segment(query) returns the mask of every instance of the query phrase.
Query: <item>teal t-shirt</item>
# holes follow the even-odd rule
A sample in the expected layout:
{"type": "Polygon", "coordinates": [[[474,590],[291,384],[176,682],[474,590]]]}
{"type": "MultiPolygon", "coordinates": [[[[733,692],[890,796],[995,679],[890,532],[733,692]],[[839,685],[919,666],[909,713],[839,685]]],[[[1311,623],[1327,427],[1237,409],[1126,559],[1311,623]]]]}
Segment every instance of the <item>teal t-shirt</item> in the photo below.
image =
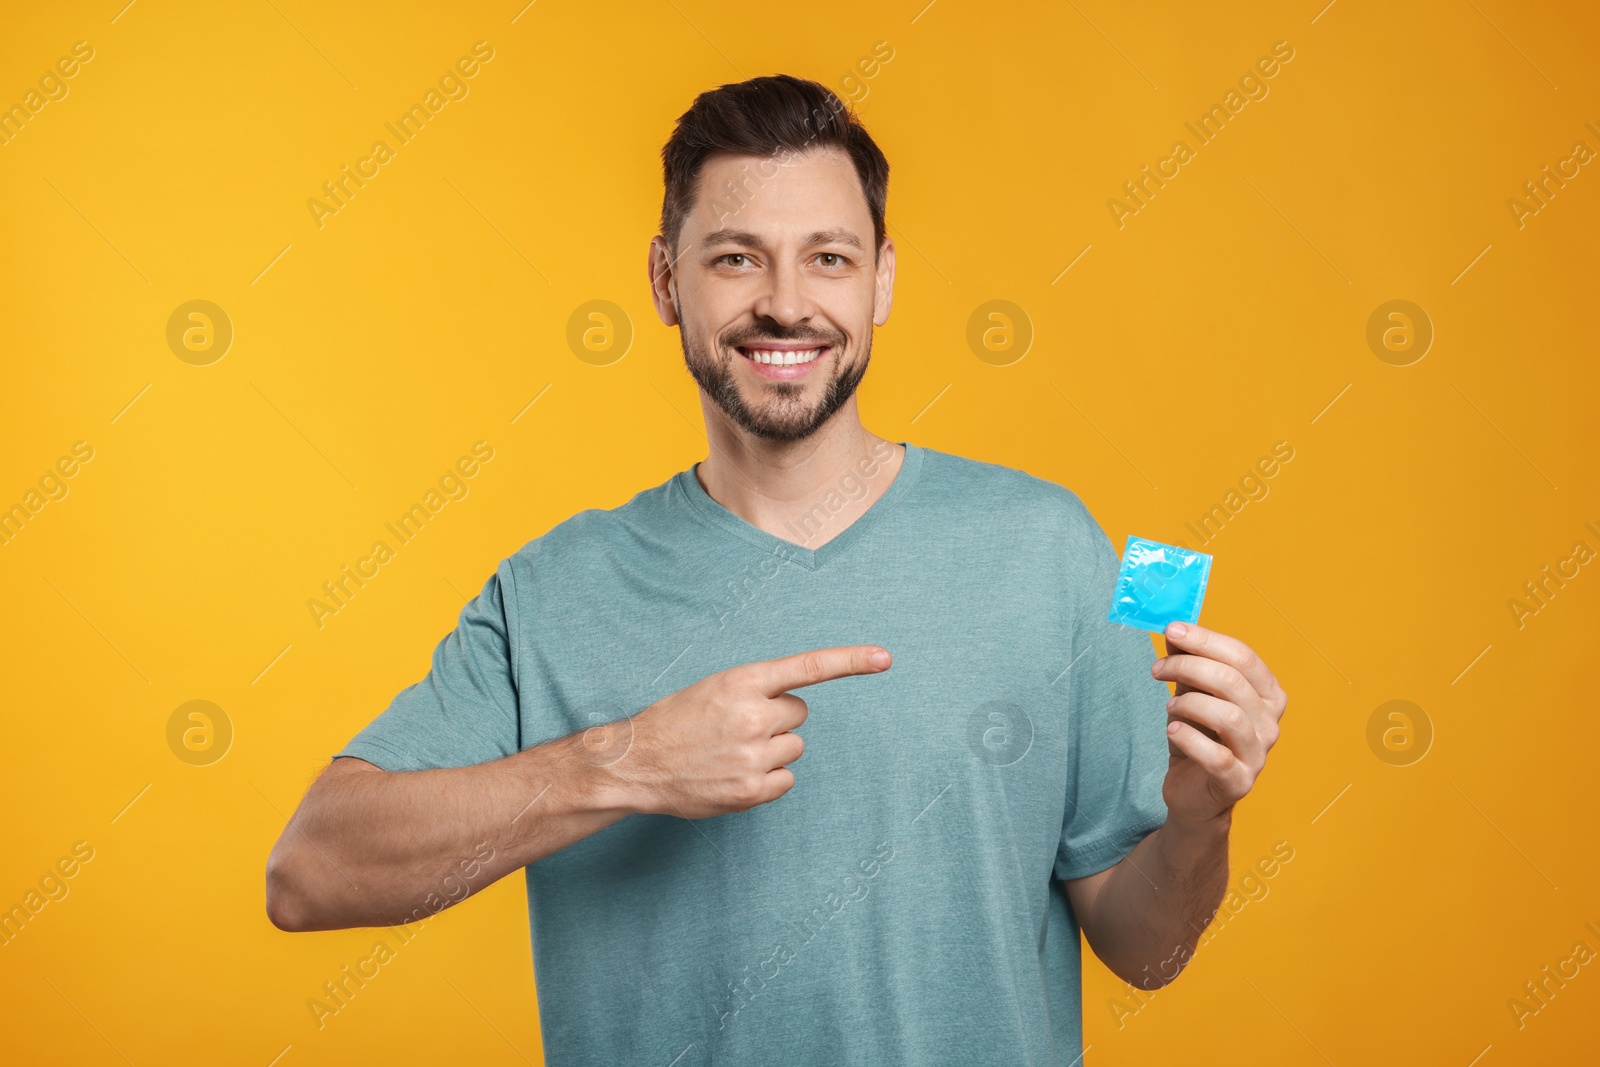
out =
{"type": "MultiPolygon", "coordinates": [[[[1080,934],[1061,881],[1107,869],[1165,820],[1166,686],[1148,673],[1156,654],[1148,633],[1107,621],[1118,560],[1107,535],[1072,491],[1022,472],[908,444],[903,464],[882,496],[842,532],[812,550],[759,529],[713,501],[689,468],[614,509],[581,511],[503,561],[434,652],[431,670],[340,751],[391,771],[474,765],[632,714],[712,673],[741,664],[832,645],[879,644],[894,654],[891,670],[798,689],[809,708],[794,788],[774,802],[707,820],[635,814],[524,868],[544,1052],[551,1065],[1034,1065],[1075,1065],[1081,1052],[1080,934]]],[[[810,531],[826,527],[845,498],[866,492],[853,472],[811,512],[810,531]]]]}

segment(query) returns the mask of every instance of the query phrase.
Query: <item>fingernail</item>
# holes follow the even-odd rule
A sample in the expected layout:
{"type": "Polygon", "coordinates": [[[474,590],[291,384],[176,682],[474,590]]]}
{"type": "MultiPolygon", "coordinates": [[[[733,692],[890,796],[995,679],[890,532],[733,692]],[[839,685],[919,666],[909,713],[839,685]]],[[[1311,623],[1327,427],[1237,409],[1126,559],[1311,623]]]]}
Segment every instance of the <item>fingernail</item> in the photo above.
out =
{"type": "Polygon", "coordinates": [[[869,662],[875,667],[880,669],[887,668],[891,661],[890,655],[886,650],[879,649],[869,654],[869,662]]]}
{"type": "Polygon", "coordinates": [[[1166,704],[1167,709],[1170,710],[1175,706],[1176,696],[1170,697],[1169,698],[1166,704]]]}
{"type": "Polygon", "coordinates": [[[1186,623],[1176,621],[1169,624],[1167,631],[1168,636],[1176,638],[1182,638],[1186,633],[1188,629],[1186,623]]]}
{"type": "Polygon", "coordinates": [[[1174,721],[1168,724],[1167,732],[1170,734],[1176,734],[1182,726],[1178,721],[1174,721]]]}

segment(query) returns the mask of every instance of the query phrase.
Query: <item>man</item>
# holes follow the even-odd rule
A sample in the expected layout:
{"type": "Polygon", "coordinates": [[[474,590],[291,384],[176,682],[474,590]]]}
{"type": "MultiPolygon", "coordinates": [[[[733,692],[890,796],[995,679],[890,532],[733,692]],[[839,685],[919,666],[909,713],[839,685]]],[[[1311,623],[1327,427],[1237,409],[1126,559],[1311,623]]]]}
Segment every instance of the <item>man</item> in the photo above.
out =
{"type": "Polygon", "coordinates": [[[701,94],[666,144],[663,224],[648,253],[653,298],[700,388],[710,455],[615,510],[581,512],[504,560],[435,651],[430,672],[355,737],[312,786],[268,860],[267,912],[286,931],[390,924],[423,917],[525,867],[544,1052],[551,1064],[1073,1064],[1081,1056],[1080,931],[1113,972],[1147,989],[1176,977],[1225,892],[1230,812],[1260,773],[1287,699],[1268,668],[1241,642],[1198,626],[1170,628],[1160,660],[1145,633],[1107,621],[1118,556],[1074,493],[1025,473],[878,437],[861,426],[854,395],[892,302],[896,248],[884,231],[888,163],[836,96],[816,83],[776,75],[701,94]]]}

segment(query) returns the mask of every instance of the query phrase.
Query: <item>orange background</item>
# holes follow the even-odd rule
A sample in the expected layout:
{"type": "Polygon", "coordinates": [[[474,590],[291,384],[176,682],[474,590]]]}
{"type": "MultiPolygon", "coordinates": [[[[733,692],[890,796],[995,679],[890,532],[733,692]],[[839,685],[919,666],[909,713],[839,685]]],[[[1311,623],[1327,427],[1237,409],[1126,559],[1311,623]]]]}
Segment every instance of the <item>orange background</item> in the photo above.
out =
{"type": "Polygon", "coordinates": [[[581,508],[615,506],[706,454],[695,387],[647,299],[644,255],[660,209],[659,151],[675,119],[704,88],[778,70],[815,78],[850,96],[892,163],[889,228],[899,247],[898,301],[861,392],[863,420],[881,435],[1027,470],[1076,490],[1111,535],[1177,540],[1282,440],[1294,454],[1204,547],[1216,557],[1203,621],[1257,648],[1291,694],[1283,738],[1235,823],[1233,883],[1281,840],[1294,852],[1199,952],[1184,977],[1118,1018],[1125,987],[1094,961],[1084,973],[1087,1062],[1548,1064],[1593,1057],[1600,967],[1590,962],[1519,1026],[1507,1002],[1584,942],[1599,952],[1600,863],[1593,848],[1595,720],[1581,665],[1594,662],[1600,567],[1590,561],[1520,624],[1508,604],[1547,565],[1600,548],[1594,309],[1600,170],[1592,161],[1521,225],[1507,203],[1581,141],[1600,151],[1600,27],[1587,5],[1275,3],[1224,10],[1104,4],[823,4],[775,12],[743,3],[332,5],[289,0],[233,5],[110,2],[17,7],[0,35],[0,103],[18,101],[81,39],[94,54],[0,151],[4,203],[0,507],[19,503],[78,441],[94,454],[0,551],[7,701],[0,906],[18,904],[80,840],[94,853],[0,952],[5,1045],[15,1063],[536,1062],[540,1044],[521,878],[436,917],[319,1031],[306,1002],[373,946],[375,931],[280,934],[263,913],[267,851],[323,761],[412,681],[499,559],[581,508]],[[346,607],[317,627],[305,603],[481,439],[495,457],[346,607]],[[307,204],[479,40],[494,56],[343,208],[317,225],[307,204]],[[1153,164],[1279,40],[1294,58],[1119,229],[1107,202],[1153,164]],[[1368,317],[1396,298],[1420,306],[1436,334],[1421,360],[1395,367],[1367,345],[1368,317]],[[193,366],[168,346],[168,317],[195,298],[223,308],[235,335],[222,359],[193,366]],[[191,699],[215,703],[234,733],[223,759],[197,767],[169,747],[168,720],[191,699]],[[580,358],[566,341],[569,316],[591,299],[618,304],[634,337],[621,359],[580,358]],[[1033,332],[1027,353],[984,360],[967,343],[972,313],[991,299],[1014,303],[1033,332]],[[1416,706],[1390,742],[1369,744],[1369,720],[1393,699],[1416,706]],[[893,59],[859,70],[881,40],[893,59]]]}

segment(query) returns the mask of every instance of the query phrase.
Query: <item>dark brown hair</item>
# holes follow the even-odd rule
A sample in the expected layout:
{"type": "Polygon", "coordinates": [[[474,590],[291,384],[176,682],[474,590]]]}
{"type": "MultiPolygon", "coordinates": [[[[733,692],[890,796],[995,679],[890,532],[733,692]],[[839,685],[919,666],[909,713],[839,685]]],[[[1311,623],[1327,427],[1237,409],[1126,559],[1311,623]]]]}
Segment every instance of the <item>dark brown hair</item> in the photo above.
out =
{"type": "Polygon", "coordinates": [[[769,156],[785,160],[792,154],[828,147],[843,149],[855,166],[874,226],[874,262],[884,242],[889,163],[847,104],[823,84],[787,75],[771,75],[730,84],[699,94],[678,122],[662,151],[665,190],[660,230],[674,256],[685,219],[695,207],[696,187],[705,158],[716,152],[769,156]]]}

